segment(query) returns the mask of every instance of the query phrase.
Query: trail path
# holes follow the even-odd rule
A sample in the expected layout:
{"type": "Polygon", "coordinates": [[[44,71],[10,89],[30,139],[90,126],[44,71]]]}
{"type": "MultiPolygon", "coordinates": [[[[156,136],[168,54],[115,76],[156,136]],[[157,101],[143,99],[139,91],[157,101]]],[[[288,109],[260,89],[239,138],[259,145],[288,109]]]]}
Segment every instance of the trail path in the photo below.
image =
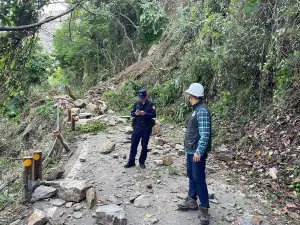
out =
{"type": "MultiPolygon", "coordinates": [[[[130,145],[130,135],[125,133],[129,122],[122,123],[117,123],[106,131],[98,134],[81,136],[72,147],[76,151],[65,165],[66,172],[63,180],[86,180],[97,189],[98,205],[91,210],[87,209],[85,201],[81,202],[83,208],[79,210],[82,214],[81,218],[75,219],[72,215],[75,207],[55,207],[50,203],[54,200],[37,202],[34,207],[46,211],[53,224],[68,224],[72,225],[97,224],[95,216],[95,210],[99,205],[116,204],[125,210],[128,224],[133,225],[154,224],[183,225],[193,225],[199,224],[198,211],[177,211],[177,205],[187,193],[188,187],[188,180],[185,174],[185,156],[179,156],[174,146],[182,142],[183,136],[182,128],[162,124],[163,138],[167,143],[164,147],[157,147],[153,135],[149,145],[150,150],[146,165],[147,169],[143,170],[138,166],[128,169],[122,168],[127,159],[123,159],[124,155],[128,156],[130,145]],[[137,191],[149,201],[149,208],[136,208],[130,199],[137,191]],[[98,151],[108,140],[116,143],[115,151],[106,155],[102,154],[98,151]],[[174,162],[171,166],[159,166],[155,164],[154,160],[160,159],[165,155],[173,156],[174,162]]],[[[212,225],[243,224],[256,224],[255,219],[262,219],[264,224],[270,224],[268,216],[270,212],[265,201],[261,197],[249,192],[245,193],[244,188],[227,184],[224,175],[226,171],[222,170],[218,162],[209,156],[207,170],[207,181],[210,194],[215,192],[215,197],[211,201],[211,207],[210,212],[212,225]],[[247,215],[257,215],[251,219],[247,215]]],[[[106,121],[113,121],[111,124],[117,120],[117,116],[110,114],[106,121]]]]}

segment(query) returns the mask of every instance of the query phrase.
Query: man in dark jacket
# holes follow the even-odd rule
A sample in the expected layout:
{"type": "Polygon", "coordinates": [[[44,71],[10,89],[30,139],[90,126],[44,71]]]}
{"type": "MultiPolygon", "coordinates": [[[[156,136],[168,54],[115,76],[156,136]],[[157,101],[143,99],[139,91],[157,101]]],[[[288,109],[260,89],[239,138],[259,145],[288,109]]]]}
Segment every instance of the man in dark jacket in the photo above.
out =
{"type": "Polygon", "coordinates": [[[207,156],[211,149],[211,143],[212,139],[211,134],[211,116],[209,111],[203,100],[204,94],[204,89],[202,85],[198,83],[193,83],[186,92],[189,94],[189,101],[193,108],[193,111],[189,119],[184,145],[187,156],[187,174],[189,178],[189,191],[188,196],[182,204],[179,204],[179,209],[199,209],[196,201],[198,196],[200,203],[199,207],[200,211],[201,225],[205,225],[209,224],[209,217],[208,213],[209,205],[208,191],[206,181],[205,169],[207,156]]]}
{"type": "Polygon", "coordinates": [[[152,126],[153,126],[155,122],[153,119],[156,118],[156,106],[148,99],[148,95],[146,89],[141,89],[139,92],[139,101],[135,103],[132,111],[131,112],[131,116],[134,117],[133,122],[133,131],[131,139],[131,147],[129,159],[128,163],[123,167],[128,168],[135,166],[135,158],[137,153],[137,149],[140,141],[141,140],[142,149],[141,154],[139,160],[140,167],[144,169],[145,168],[145,163],[147,156],[147,150],[148,144],[152,130],[152,126]]]}

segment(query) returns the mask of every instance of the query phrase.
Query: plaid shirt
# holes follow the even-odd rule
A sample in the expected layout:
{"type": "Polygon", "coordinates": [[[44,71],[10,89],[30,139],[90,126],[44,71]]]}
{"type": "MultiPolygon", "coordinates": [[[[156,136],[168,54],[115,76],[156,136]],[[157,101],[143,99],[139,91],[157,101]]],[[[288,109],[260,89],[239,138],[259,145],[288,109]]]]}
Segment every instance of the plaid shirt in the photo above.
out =
{"type": "MultiPolygon", "coordinates": [[[[200,108],[198,112],[197,113],[197,117],[199,130],[200,138],[196,152],[198,155],[203,156],[204,153],[206,148],[207,148],[209,141],[210,131],[211,133],[210,124],[210,119],[208,111],[204,108],[200,108]]],[[[195,153],[187,152],[189,154],[193,154],[195,153]]]]}

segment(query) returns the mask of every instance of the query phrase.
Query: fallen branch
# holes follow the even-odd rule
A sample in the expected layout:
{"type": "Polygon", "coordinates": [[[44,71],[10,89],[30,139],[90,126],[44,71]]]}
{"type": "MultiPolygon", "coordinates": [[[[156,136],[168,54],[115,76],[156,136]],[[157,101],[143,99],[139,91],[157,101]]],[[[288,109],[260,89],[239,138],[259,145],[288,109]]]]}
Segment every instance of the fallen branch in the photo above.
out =
{"type": "Polygon", "coordinates": [[[50,22],[67,14],[75,10],[79,5],[79,3],[77,3],[71,8],[65,12],[62,13],[56,16],[52,16],[47,18],[46,19],[39,22],[33,24],[20,26],[12,27],[0,27],[0,31],[18,31],[25,30],[37,27],[39,27],[44,24],[50,22]]]}

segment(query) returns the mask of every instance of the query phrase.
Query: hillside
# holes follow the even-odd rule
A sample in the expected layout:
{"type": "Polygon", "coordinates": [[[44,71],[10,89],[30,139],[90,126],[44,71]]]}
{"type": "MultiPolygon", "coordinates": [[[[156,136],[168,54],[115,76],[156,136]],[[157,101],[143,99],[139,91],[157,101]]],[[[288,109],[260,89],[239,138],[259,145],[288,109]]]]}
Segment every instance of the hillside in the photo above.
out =
{"type": "MultiPolygon", "coordinates": [[[[1,189],[0,209],[22,184],[14,178],[22,171],[21,158],[38,149],[48,156],[55,138],[52,133],[56,128],[56,105],[59,98],[63,98],[74,113],[85,115],[78,120],[79,131],[71,132],[64,108],[60,110],[63,135],[74,150],[70,155],[63,153],[61,145],[55,145],[56,154],[51,158],[45,172],[61,165],[67,173],[59,181],[63,181],[71,175],[76,181],[86,176],[96,190],[97,196],[101,195],[97,206],[119,203],[129,215],[128,220],[134,224],[161,223],[153,220],[159,215],[162,225],[168,221],[150,187],[135,184],[146,181],[154,185],[155,194],[174,198],[174,194],[165,190],[177,182],[180,192],[184,191],[184,158],[179,152],[188,116],[191,111],[185,91],[190,83],[198,82],[204,85],[206,101],[212,113],[213,129],[213,150],[209,157],[208,176],[210,186],[220,201],[213,208],[213,224],[299,224],[300,216],[300,58],[300,11],[298,1],[260,0],[239,1],[231,0],[158,0],[70,1],[69,7],[55,8],[54,12],[46,11],[44,17],[48,18],[73,7],[70,13],[43,26],[21,31],[2,32],[1,28],[33,24],[41,19],[40,4],[51,8],[52,2],[36,2],[31,0],[27,3],[18,1],[0,5],[0,74],[3,81],[0,86],[0,132],[3,137],[0,141],[0,176],[5,188],[8,183],[9,190],[1,189]],[[127,185],[124,173],[119,171],[126,160],[122,157],[129,142],[127,117],[137,99],[137,91],[142,88],[146,88],[157,107],[157,120],[163,134],[155,134],[151,143],[150,170],[146,177],[137,169],[131,177],[134,181],[127,185]],[[135,220],[133,215],[136,209],[127,202],[132,197],[125,193],[118,195],[117,190],[123,185],[133,191],[149,195],[153,205],[150,212],[141,209],[139,219],[135,220]],[[116,138],[116,155],[98,155],[94,147],[116,138]],[[166,155],[173,157],[175,165],[161,166],[156,163],[166,155]],[[101,161],[102,170],[112,177],[94,178],[102,175],[95,165],[101,161]],[[156,144],[157,137],[168,141],[165,145],[156,144]],[[70,87],[73,95],[67,97],[65,89],[66,85],[70,87]],[[236,202],[227,204],[234,194],[236,189],[236,202]],[[81,162],[82,153],[87,154],[87,163],[81,162]],[[24,9],[31,13],[23,14],[24,9]],[[256,201],[261,205],[255,208],[256,201]]],[[[74,206],[83,216],[79,219],[73,216],[73,208],[61,207],[54,210],[52,203],[40,202],[26,206],[10,204],[8,209],[0,214],[0,222],[19,220],[23,223],[37,207],[45,211],[49,208],[54,211],[47,219],[57,217],[55,221],[63,219],[68,223],[80,224],[85,219],[95,222],[94,211],[74,206]],[[10,210],[23,211],[22,207],[26,208],[22,214],[9,218],[10,210]]],[[[169,224],[196,223],[196,218],[186,218],[175,212],[175,222],[169,224]]],[[[174,202],[161,198],[163,204],[168,204],[168,210],[174,210],[174,202]]]]}

